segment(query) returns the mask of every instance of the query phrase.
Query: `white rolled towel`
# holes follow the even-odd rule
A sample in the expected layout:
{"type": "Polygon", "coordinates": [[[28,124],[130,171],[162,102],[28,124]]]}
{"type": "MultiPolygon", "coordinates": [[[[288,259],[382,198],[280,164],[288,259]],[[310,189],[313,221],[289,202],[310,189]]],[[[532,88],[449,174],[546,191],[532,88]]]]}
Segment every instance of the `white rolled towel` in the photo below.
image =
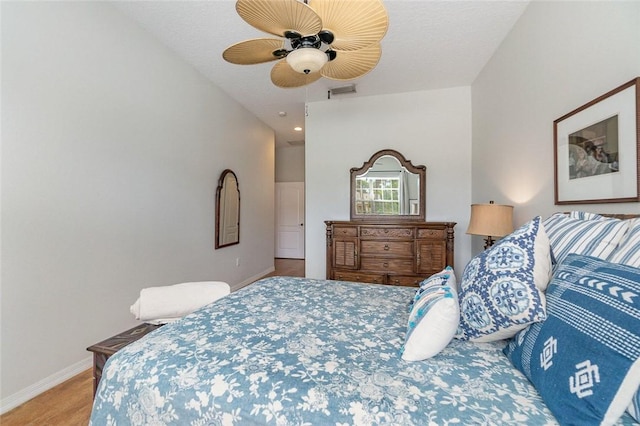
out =
{"type": "Polygon", "coordinates": [[[207,282],[190,282],[166,286],[145,288],[140,291],[140,296],[130,308],[131,313],[139,320],[154,324],[161,324],[175,321],[188,314],[229,294],[231,288],[226,282],[211,281],[207,282]]]}

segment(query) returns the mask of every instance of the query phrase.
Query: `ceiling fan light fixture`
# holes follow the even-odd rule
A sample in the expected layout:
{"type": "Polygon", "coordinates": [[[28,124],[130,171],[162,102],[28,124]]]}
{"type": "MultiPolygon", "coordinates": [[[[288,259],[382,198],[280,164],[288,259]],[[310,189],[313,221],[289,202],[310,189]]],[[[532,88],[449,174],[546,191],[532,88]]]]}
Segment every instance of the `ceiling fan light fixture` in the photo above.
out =
{"type": "Polygon", "coordinates": [[[286,60],[293,70],[299,73],[307,74],[317,72],[328,62],[328,57],[326,53],[316,48],[306,47],[305,47],[294,50],[287,55],[286,60]]]}
{"type": "Polygon", "coordinates": [[[380,42],[388,30],[388,16],[382,0],[236,0],[236,10],[239,16],[250,25],[277,38],[255,38],[231,45],[223,53],[223,58],[229,63],[246,65],[277,61],[271,69],[271,81],[276,87],[291,88],[305,86],[323,78],[341,81],[352,80],[366,74],[376,66],[382,54],[380,42]]]}

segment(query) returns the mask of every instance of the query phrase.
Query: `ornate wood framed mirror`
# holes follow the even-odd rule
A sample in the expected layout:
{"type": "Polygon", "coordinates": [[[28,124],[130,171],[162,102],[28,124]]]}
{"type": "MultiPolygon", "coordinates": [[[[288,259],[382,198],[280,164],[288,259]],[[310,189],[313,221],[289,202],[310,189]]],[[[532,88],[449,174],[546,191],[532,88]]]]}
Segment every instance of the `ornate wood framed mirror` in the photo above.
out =
{"type": "Polygon", "coordinates": [[[216,194],[216,215],[215,238],[215,249],[240,243],[239,242],[240,222],[240,192],[237,178],[234,172],[229,169],[225,169],[222,173],[219,179],[216,194]]]}
{"type": "Polygon", "coordinates": [[[394,220],[420,221],[425,219],[425,207],[426,167],[422,165],[415,166],[400,153],[394,150],[387,149],[376,152],[361,168],[351,168],[351,204],[350,208],[351,220],[394,220]]]}

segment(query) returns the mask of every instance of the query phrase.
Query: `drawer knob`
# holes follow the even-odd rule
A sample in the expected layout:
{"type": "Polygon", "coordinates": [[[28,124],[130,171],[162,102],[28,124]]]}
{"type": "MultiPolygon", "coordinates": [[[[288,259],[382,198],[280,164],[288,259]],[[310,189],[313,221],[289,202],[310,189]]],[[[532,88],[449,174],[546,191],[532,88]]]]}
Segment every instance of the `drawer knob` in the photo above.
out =
{"type": "Polygon", "coordinates": [[[388,262],[384,262],[383,265],[386,269],[389,265],[388,262]]]}
{"type": "Polygon", "coordinates": [[[389,249],[389,248],[388,244],[385,244],[384,249],[386,251],[390,250],[389,249]]]}
{"type": "Polygon", "coordinates": [[[384,233],[388,233],[389,231],[390,230],[386,229],[385,228],[384,233]]]}

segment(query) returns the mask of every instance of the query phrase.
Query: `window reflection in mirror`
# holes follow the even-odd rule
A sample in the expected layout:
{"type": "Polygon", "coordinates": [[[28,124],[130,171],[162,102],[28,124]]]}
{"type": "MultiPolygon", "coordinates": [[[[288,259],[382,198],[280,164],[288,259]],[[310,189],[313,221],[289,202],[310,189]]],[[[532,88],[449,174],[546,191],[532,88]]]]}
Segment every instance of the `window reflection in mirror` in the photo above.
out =
{"type": "Polygon", "coordinates": [[[402,218],[413,220],[424,218],[424,186],[426,170],[425,166],[414,166],[395,150],[384,150],[377,153],[359,169],[352,169],[352,203],[351,207],[352,219],[364,219],[371,218],[382,219],[386,217],[397,219],[402,218]]]}
{"type": "Polygon", "coordinates": [[[233,171],[227,169],[222,172],[219,180],[216,195],[216,224],[215,249],[239,243],[240,194],[237,177],[233,171]]]}
{"type": "Polygon", "coordinates": [[[419,175],[411,173],[405,168],[392,156],[382,156],[375,162],[374,166],[365,173],[356,177],[356,214],[390,215],[418,215],[418,200],[420,192],[419,175]]]}

